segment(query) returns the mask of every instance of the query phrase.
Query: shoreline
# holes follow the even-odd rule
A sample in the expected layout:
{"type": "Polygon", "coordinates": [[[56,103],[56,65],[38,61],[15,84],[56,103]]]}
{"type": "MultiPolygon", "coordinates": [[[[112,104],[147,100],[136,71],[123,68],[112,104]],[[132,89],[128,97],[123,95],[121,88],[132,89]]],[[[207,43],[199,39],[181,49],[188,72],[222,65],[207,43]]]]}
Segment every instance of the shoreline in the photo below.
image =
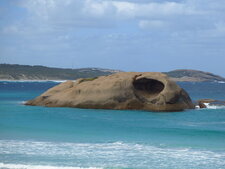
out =
{"type": "Polygon", "coordinates": [[[4,79],[0,79],[0,82],[59,82],[60,83],[68,81],[69,80],[12,80],[4,79]]]}
{"type": "MultiPolygon", "coordinates": [[[[22,80],[24,79],[18,80],[14,80],[4,79],[0,79],[0,82],[55,82],[60,83],[68,81],[71,81],[69,80],[22,80]]],[[[194,81],[178,80],[173,79],[171,80],[175,80],[174,81],[179,83],[180,82],[196,83],[202,83],[206,82],[213,83],[219,83],[224,84],[225,82],[225,81],[194,81]]],[[[70,80],[75,82],[77,80],[70,80]]]]}

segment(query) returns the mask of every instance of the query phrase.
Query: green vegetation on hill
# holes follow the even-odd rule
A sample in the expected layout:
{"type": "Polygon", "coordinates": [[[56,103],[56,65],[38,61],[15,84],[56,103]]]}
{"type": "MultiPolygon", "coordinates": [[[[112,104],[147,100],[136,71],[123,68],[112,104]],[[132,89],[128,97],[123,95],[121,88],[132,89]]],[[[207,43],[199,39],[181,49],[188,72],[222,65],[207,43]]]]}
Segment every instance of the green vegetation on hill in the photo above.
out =
{"type": "Polygon", "coordinates": [[[168,72],[163,72],[166,74],[170,77],[174,79],[176,81],[200,81],[198,82],[203,81],[225,81],[225,78],[221,77],[217,75],[211,74],[213,73],[205,72],[196,70],[182,69],[178,69],[180,70],[176,70],[168,72]]]}
{"type": "MultiPolygon", "coordinates": [[[[94,79],[99,76],[112,74],[120,71],[115,70],[105,69],[96,68],[92,68],[72,69],[52,68],[43,66],[31,66],[27,65],[7,64],[0,64],[0,79],[5,80],[74,80],[80,78],[87,78],[82,81],[89,81],[94,79]]],[[[213,81],[224,81],[225,83],[225,78],[215,75],[211,73],[201,71],[184,69],[179,69],[181,70],[176,70],[168,72],[162,72],[166,74],[171,78],[176,81],[190,81],[194,82],[213,81]]]]}
{"type": "Polygon", "coordinates": [[[26,65],[6,64],[0,64],[0,79],[13,80],[72,80],[80,78],[91,78],[104,75],[108,75],[116,72],[118,71],[106,69],[91,68],[73,69],[52,68],[43,66],[32,66],[26,65]]]}

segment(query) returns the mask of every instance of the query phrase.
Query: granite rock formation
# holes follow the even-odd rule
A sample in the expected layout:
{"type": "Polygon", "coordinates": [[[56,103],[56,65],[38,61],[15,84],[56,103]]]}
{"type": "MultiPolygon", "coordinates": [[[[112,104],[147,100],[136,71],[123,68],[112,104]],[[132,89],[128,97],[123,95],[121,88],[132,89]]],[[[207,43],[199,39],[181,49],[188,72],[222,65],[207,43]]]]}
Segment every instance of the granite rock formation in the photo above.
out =
{"type": "Polygon", "coordinates": [[[101,76],[97,78],[83,79],[79,79],[74,82],[72,81],[68,81],[60,84],[50,89],[44,93],[33,100],[27,101],[25,105],[33,105],[53,107],[75,107],[80,108],[103,109],[119,109],[123,110],[127,109],[136,110],[161,111],[181,111],[185,109],[193,109],[194,105],[191,100],[189,96],[185,90],[181,88],[173,81],[172,81],[164,74],[156,72],[146,72],[142,73],[134,72],[122,72],[106,76],[101,76]]]}

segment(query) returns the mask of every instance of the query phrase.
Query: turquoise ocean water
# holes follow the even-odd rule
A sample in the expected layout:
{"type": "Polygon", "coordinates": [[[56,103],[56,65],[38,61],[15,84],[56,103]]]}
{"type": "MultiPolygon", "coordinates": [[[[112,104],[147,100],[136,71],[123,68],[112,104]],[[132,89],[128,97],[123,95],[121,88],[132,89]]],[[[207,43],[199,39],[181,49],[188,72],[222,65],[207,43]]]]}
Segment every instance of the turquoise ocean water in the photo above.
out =
{"type": "MultiPolygon", "coordinates": [[[[181,112],[163,113],[159,113],[143,111],[131,111],[99,110],[68,108],[51,108],[32,106],[24,106],[23,102],[37,96],[47,89],[57,84],[54,82],[2,82],[0,84],[0,168],[9,169],[42,169],[105,168],[115,169],[126,168],[132,168],[173,169],[225,169],[225,107],[211,107],[207,109],[189,110],[181,112]]],[[[180,83],[180,85],[188,91],[193,100],[204,98],[211,98],[225,100],[225,83],[180,83]]]]}

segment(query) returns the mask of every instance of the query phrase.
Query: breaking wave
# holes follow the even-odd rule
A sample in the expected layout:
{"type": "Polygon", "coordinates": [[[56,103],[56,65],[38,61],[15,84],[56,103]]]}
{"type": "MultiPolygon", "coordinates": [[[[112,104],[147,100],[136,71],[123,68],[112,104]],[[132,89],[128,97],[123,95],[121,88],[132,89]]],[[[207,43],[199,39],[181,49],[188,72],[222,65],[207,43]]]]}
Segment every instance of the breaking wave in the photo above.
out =
{"type": "Polygon", "coordinates": [[[90,167],[86,168],[76,167],[69,167],[57,166],[41,165],[33,165],[17,164],[10,164],[0,163],[0,168],[9,169],[102,169],[100,168],[90,167]]]}
{"type": "Polygon", "coordinates": [[[211,105],[208,103],[203,103],[206,105],[207,109],[225,109],[225,106],[223,105],[211,105]]]}
{"type": "MultiPolygon", "coordinates": [[[[206,109],[225,109],[225,106],[223,105],[211,105],[208,103],[203,103],[206,105],[206,109]]],[[[200,108],[197,104],[196,109],[200,109],[200,108]]]]}
{"type": "Polygon", "coordinates": [[[15,169],[26,169],[30,168],[37,169],[74,169],[87,168],[91,169],[98,168],[152,168],[158,167],[157,168],[199,168],[197,169],[206,168],[220,168],[225,165],[225,152],[218,152],[199,150],[188,148],[176,148],[158,147],[150,145],[131,143],[116,142],[110,143],[64,143],[46,142],[28,141],[6,140],[0,140],[0,157],[5,157],[0,160],[0,168],[15,169]],[[48,163],[46,165],[46,159],[48,163]]]}

